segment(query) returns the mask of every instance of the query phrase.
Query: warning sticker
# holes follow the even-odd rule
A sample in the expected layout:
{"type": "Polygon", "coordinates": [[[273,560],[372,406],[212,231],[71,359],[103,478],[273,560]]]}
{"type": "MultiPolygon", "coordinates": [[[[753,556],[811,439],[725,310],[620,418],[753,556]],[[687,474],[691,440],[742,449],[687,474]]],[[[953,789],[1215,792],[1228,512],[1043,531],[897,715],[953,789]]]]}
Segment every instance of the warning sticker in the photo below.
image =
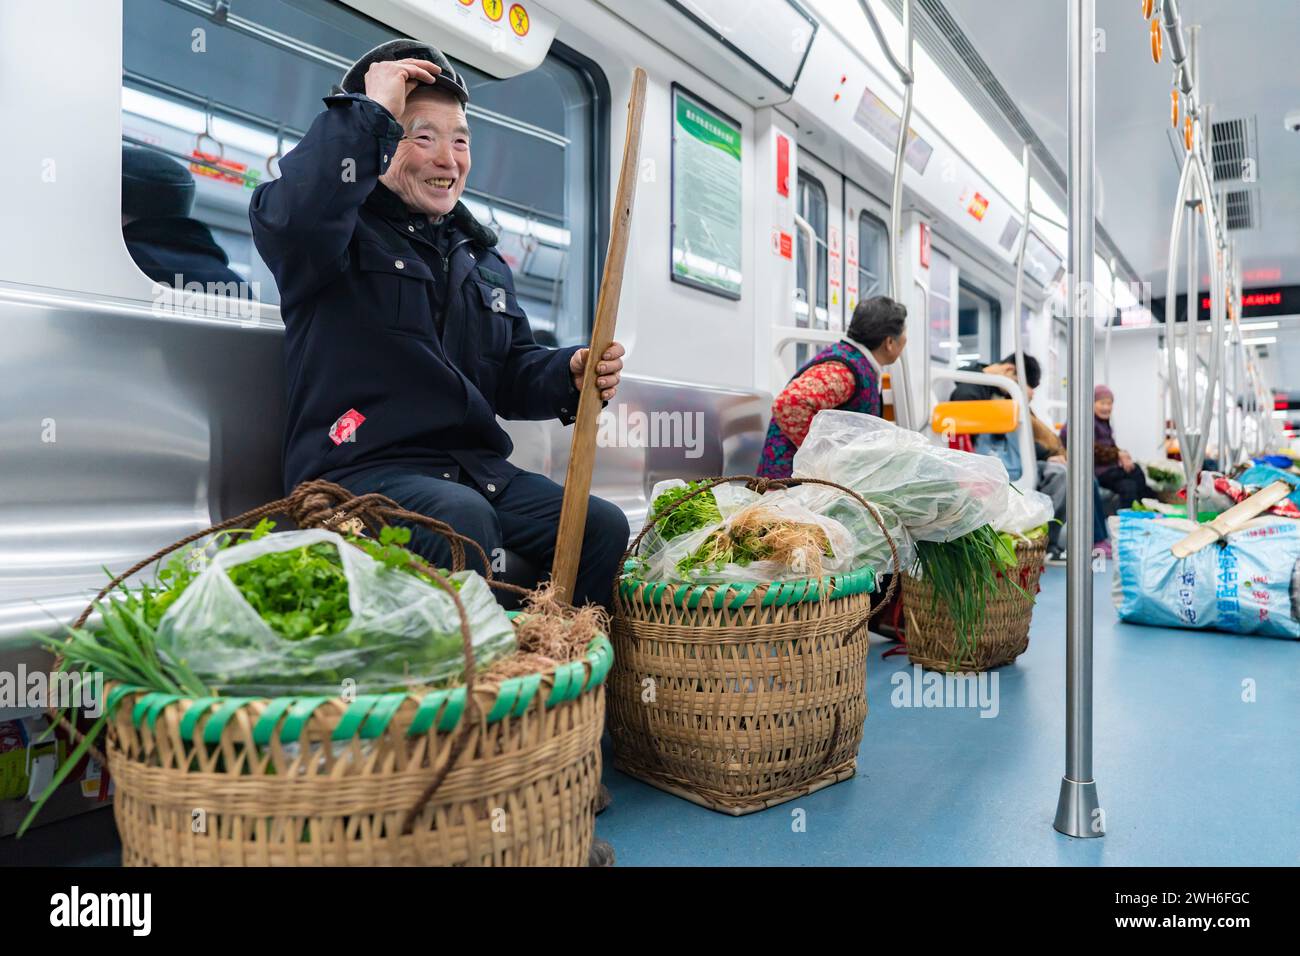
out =
{"type": "Polygon", "coordinates": [[[503,4],[502,0],[482,0],[482,7],[485,14],[489,19],[495,22],[501,19],[503,12],[503,4]]]}
{"type": "Polygon", "coordinates": [[[530,22],[529,16],[527,11],[522,4],[516,3],[511,5],[509,12],[509,19],[510,25],[513,31],[517,36],[522,37],[526,36],[529,30],[530,22]]]}

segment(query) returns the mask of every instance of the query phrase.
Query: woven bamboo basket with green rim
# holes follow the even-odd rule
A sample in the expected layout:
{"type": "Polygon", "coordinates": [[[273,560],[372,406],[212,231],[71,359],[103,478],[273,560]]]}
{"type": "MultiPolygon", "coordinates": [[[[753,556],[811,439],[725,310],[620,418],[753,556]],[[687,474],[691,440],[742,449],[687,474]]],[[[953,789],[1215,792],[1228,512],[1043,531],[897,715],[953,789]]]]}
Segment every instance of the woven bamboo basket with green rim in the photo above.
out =
{"type": "Polygon", "coordinates": [[[1011,663],[1027,649],[1034,599],[1045,562],[1047,537],[1018,541],[1016,546],[1017,566],[999,578],[996,590],[988,596],[984,618],[971,647],[960,647],[952,617],[941,595],[936,602],[933,588],[926,580],[907,574],[902,576],[903,609],[906,615],[906,647],[910,661],[928,669],[952,672],[982,671],[1011,663]],[[1007,582],[1006,574],[1030,597],[1018,591],[1007,582]]]}
{"type": "MultiPolygon", "coordinates": [[[[616,660],[610,678],[610,728],[617,768],[658,788],[714,810],[735,815],[754,812],[810,793],[853,776],[867,710],[865,686],[869,616],[876,575],[870,567],[813,580],[705,585],[642,581],[633,576],[629,564],[615,586],[613,634],[616,660]]],[[[805,483],[827,485],[851,495],[873,515],[897,560],[895,546],[873,506],[851,490],[819,479],[774,480],[737,476],[705,480],[696,494],[726,482],[744,482],[759,493],[805,483]]],[[[660,514],[651,515],[624,558],[632,557],[648,529],[691,494],[660,514]]]]}
{"type": "MultiPolygon", "coordinates": [[[[435,584],[445,587],[460,610],[465,658],[465,685],[452,689],[336,697],[319,696],[187,698],[120,684],[109,688],[107,764],[117,787],[114,810],[126,865],[210,866],[475,865],[586,865],[594,833],[594,812],[601,770],[599,742],[604,718],[604,681],[612,663],[612,646],[603,634],[593,634],[584,659],[491,685],[477,681],[468,625],[457,593],[438,572],[420,566],[435,584]]],[[[354,497],[335,484],[309,481],[285,498],[178,542],[119,577],[123,580],[177,547],[269,514],[290,514],[301,527],[334,527],[354,521],[372,530],[388,519],[415,522],[450,537],[455,568],[463,567],[464,547],[479,547],[440,522],[406,511],[381,495],[354,497]]]]}

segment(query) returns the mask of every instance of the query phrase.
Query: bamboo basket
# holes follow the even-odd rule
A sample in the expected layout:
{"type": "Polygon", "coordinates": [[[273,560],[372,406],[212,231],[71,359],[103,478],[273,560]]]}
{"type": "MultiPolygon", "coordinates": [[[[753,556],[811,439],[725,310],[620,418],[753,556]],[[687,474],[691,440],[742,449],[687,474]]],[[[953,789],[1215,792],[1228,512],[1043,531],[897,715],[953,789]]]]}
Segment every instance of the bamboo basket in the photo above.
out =
{"type": "MultiPolygon", "coordinates": [[[[603,683],[612,663],[612,647],[604,635],[594,634],[584,659],[490,685],[475,681],[473,652],[463,607],[454,589],[447,587],[462,615],[466,684],[454,689],[341,697],[189,698],[116,684],[108,692],[107,765],[116,782],[114,811],[126,865],[195,866],[498,865],[586,866],[594,832],[594,812],[601,771],[600,738],[604,714],[603,683]]],[[[411,520],[450,537],[455,567],[464,567],[464,546],[478,546],[441,523],[403,510],[383,495],[354,496],[327,481],[301,484],[292,495],[181,541],[121,576],[122,581],[170,551],[227,527],[245,527],[266,514],[290,514],[301,527],[331,527],[356,521],[372,530],[388,519],[411,520]]],[[[422,566],[435,585],[446,583],[440,573],[422,566]]]]}
{"type": "MultiPolygon", "coordinates": [[[[1034,600],[1018,592],[1003,578],[999,579],[996,589],[988,598],[984,620],[972,648],[959,653],[956,630],[947,606],[942,597],[935,603],[933,586],[923,579],[905,573],[902,577],[903,605],[907,620],[906,647],[910,661],[931,670],[955,672],[981,671],[1009,664],[1027,649],[1034,600]]],[[[1017,566],[1011,572],[1016,583],[1028,594],[1035,596],[1045,561],[1047,539],[1045,535],[1038,538],[1018,541],[1016,546],[1017,566]]]]}
{"type": "MultiPolygon", "coordinates": [[[[853,776],[867,710],[865,684],[873,569],[865,568],[823,579],[772,583],[698,585],[646,582],[626,573],[615,586],[613,634],[616,660],[610,679],[610,727],[616,767],[631,776],[707,808],[734,815],[750,813],[800,797],[853,776]]],[[[721,478],[706,482],[697,493],[727,481],[745,481],[757,491],[798,485],[800,480],[721,478]]],[[[645,532],[670,510],[651,516],[627,553],[633,556],[645,532]]],[[[880,522],[875,510],[853,491],[832,485],[858,499],[880,522]]]]}

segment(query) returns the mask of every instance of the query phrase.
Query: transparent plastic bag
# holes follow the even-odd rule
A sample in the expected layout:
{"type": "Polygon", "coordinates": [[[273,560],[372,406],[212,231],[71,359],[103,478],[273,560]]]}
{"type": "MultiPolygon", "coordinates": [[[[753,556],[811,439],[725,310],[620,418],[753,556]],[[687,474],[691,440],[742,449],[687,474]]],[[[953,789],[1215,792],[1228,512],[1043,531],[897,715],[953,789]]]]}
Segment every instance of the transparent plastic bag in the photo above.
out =
{"type": "MultiPolygon", "coordinates": [[[[402,570],[387,567],[331,531],[313,529],[272,534],[219,551],[165,613],[158,628],[158,650],[175,660],[183,660],[203,682],[218,691],[270,696],[301,693],[340,694],[345,687],[363,694],[439,683],[461,675],[464,662],[459,614],[451,597],[437,585],[402,570]],[[274,631],[244,597],[228,575],[226,570],[263,556],[324,543],[337,547],[348,588],[350,621],[340,632],[291,640],[274,631]]],[[[459,596],[466,610],[477,664],[483,665],[516,649],[514,629],[483,578],[474,571],[463,571],[450,576],[460,583],[459,596]]]]}
{"type": "Polygon", "coordinates": [[[817,414],[801,447],[794,456],[793,476],[827,479],[851,488],[875,505],[892,511],[916,540],[944,542],[958,538],[986,524],[995,524],[1007,510],[1010,486],[1005,467],[997,458],[938,447],[921,435],[870,415],[830,409],[817,414]]]}
{"type": "Polygon", "coordinates": [[[1006,510],[998,520],[992,522],[996,531],[1024,535],[1034,529],[1045,525],[1054,518],[1055,512],[1052,500],[1046,495],[1037,491],[1020,493],[1013,491],[1008,495],[1008,505],[1006,510]]]}
{"type": "Polygon", "coordinates": [[[884,574],[911,568],[915,560],[915,544],[909,532],[895,513],[886,507],[872,503],[880,519],[879,524],[868,509],[852,496],[842,491],[822,485],[804,484],[792,488],[789,493],[812,512],[836,521],[845,527],[853,541],[853,569],[870,565],[877,573],[884,574]],[[892,553],[879,525],[883,524],[897,550],[899,567],[895,567],[892,553]]]}
{"type": "MultiPolygon", "coordinates": [[[[853,537],[841,522],[813,512],[785,489],[759,495],[741,486],[724,484],[713,488],[724,520],[665,540],[652,531],[643,542],[642,573],[647,580],[698,583],[721,583],[743,581],[774,581],[797,580],[816,575],[815,561],[820,560],[822,575],[846,572],[860,566],[854,563],[856,551],[853,537]],[[752,518],[757,508],[789,521],[819,526],[825,535],[832,554],[806,555],[797,552],[791,561],[765,560],[683,569],[678,566],[705,545],[712,534],[728,530],[737,522],[752,518]]],[[[655,490],[657,494],[675,485],[660,483],[655,490]]]]}

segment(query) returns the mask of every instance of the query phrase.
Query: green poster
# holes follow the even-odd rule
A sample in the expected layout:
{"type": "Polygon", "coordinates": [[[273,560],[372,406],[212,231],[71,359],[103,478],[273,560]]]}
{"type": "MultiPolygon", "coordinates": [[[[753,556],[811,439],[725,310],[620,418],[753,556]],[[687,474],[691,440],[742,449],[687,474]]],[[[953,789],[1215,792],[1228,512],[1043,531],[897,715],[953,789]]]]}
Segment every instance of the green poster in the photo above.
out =
{"type": "Polygon", "coordinates": [[[674,90],[672,249],[672,278],[733,298],[741,297],[742,203],[741,126],[679,90],[674,90]]]}

